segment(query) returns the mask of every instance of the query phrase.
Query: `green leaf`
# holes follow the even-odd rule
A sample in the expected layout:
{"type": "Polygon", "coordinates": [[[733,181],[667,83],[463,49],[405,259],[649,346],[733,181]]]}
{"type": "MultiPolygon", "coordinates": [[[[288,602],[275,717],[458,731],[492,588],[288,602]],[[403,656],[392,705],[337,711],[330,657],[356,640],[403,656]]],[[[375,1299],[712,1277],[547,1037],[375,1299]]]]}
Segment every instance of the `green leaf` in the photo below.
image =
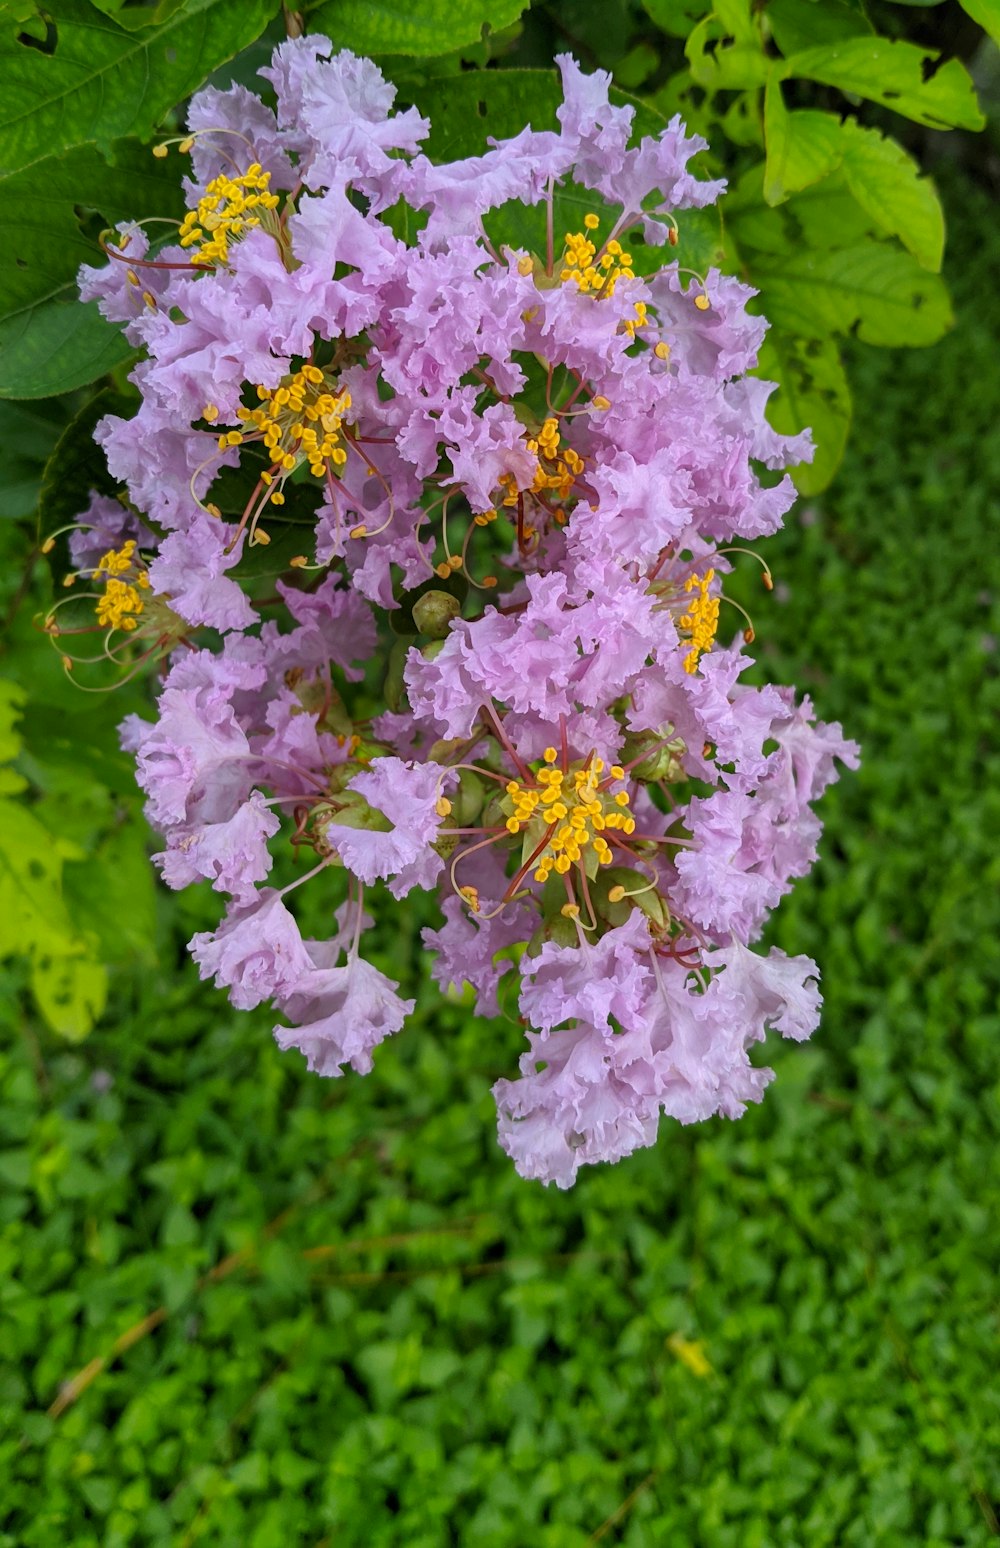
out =
{"type": "Polygon", "coordinates": [[[1000,43],[1000,0],[960,0],[961,5],[970,18],[983,28],[995,42],[1000,43]]]}
{"type": "Polygon", "coordinates": [[[2,798],[0,802],[0,956],[39,952],[60,955],[77,949],[78,938],[62,897],[62,869],[65,860],[81,853],[75,845],[54,838],[23,804],[2,798]]]}
{"type": "Polygon", "coordinates": [[[643,7],[658,28],[670,36],[681,38],[686,38],[697,23],[710,8],[710,0],[643,0],[643,7]]]}
{"type": "Polygon", "coordinates": [[[132,31],[84,0],[60,0],[51,17],[54,34],[51,52],[25,45],[13,34],[0,34],[0,77],[4,82],[3,108],[0,114],[0,169],[11,174],[77,144],[93,141],[102,146],[125,135],[147,136],[173,105],[193,92],[211,71],[257,37],[277,8],[274,0],[187,0],[155,25],[132,31]]]}
{"type": "Polygon", "coordinates": [[[108,975],[104,966],[84,955],[56,955],[44,954],[33,961],[30,981],[32,992],[43,1015],[52,1029],[67,1040],[77,1042],[85,1038],[104,1009],[107,997],[108,975]]]}
{"type": "Polygon", "coordinates": [[[777,46],[785,56],[860,35],[871,35],[875,30],[860,9],[841,0],[769,0],[766,9],[766,18],[777,46]]]}
{"type": "Polygon", "coordinates": [[[749,37],[739,37],[733,42],[724,41],[734,35],[714,11],[693,30],[684,48],[693,80],[706,91],[743,90],[764,85],[771,65],[762,49],[759,35],[755,32],[749,37]]]}
{"type": "MultiPolygon", "coordinates": [[[[130,960],[153,961],[156,929],[156,874],[147,853],[145,823],[127,820],[114,827],[83,862],[67,864],[64,874],[64,894],[74,916],[85,920],[97,938],[98,954],[105,963],[120,963],[130,960]]],[[[129,771],[134,792],[134,769],[129,771]]]]}
{"type": "Polygon", "coordinates": [[[109,473],[103,450],[94,442],[94,431],[99,420],[109,413],[127,418],[134,406],[133,400],[111,388],[103,388],[87,401],[63,431],[45,466],[39,503],[39,519],[41,531],[45,536],[75,519],[86,505],[91,489],[113,496],[118,486],[109,473]]]}
{"type": "Polygon", "coordinates": [[[95,240],[82,230],[77,210],[97,210],[108,225],[139,217],[160,216],[180,218],[184,211],[180,165],[153,158],[148,149],[133,141],[121,141],[112,146],[108,161],[91,145],[78,146],[60,156],[47,158],[0,181],[8,233],[0,253],[0,316],[75,290],[76,271],[83,262],[102,266],[106,262],[95,240]]]}
{"type": "Polygon", "coordinates": [[[945,236],[943,211],[933,185],[929,179],[921,175],[919,165],[893,140],[885,138],[877,129],[864,128],[849,120],[842,125],[844,175],[852,195],[886,233],[897,236],[924,268],[939,272],[942,264],[945,236]]]}
{"type": "Polygon", "coordinates": [[[23,518],[32,514],[38,503],[43,468],[62,429],[62,423],[56,406],[56,417],[52,417],[53,405],[42,405],[42,412],[12,403],[0,402],[0,439],[7,450],[0,468],[0,518],[23,518]]]}
{"type": "Polygon", "coordinates": [[[27,698],[27,692],[21,685],[8,679],[0,679],[0,762],[8,762],[17,756],[22,744],[21,734],[15,728],[22,715],[23,708],[27,698]]]}
{"type": "Polygon", "coordinates": [[[413,0],[402,6],[395,0],[324,0],[319,5],[306,7],[309,31],[325,31],[338,45],[361,53],[390,54],[426,57],[450,52],[460,47],[478,43],[488,31],[498,32],[516,22],[528,5],[528,0],[413,0]]]}
{"type": "Polygon", "coordinates": [[[557,129],[556,110],[563,97],[556,72],[547,70],[512,69],[467,71],[456,77],[430,81],[415,92],[414,100],[421,112],[430,119],[431,129],[423,148],[431,161],[440,162],[481,154],[486,150],[488,137],[506,138],[514,136],[527,125],[536,130],[557,129]]]}
{"type": "Polygon", "coordinates": [[[755,374],[777,383],[779,389],[768,401],[767,418],[775,430],[790,435],[811,427],[816,449],[812,463],[796,466],[791,475],[801,494],[812,497],[827,487],[841,462],[850,425],[852,409],[850,391],[837,346],[832,339],[809,340],[793,337],[772,328],[765,337],[755,374]]]}
{"type": "Polygon", "coordinates": [[[98,379],[128,359],[134,352],[118,327],[104,320],[95,303],[53,299],[0,321],[0,398],[42,398],[68,392],[98,379]]]}
{"type": "Polygon", "coordinates": [[[779,78],[773,73],[766,84],[764,117],[766,144],[766,167],[763,190],[767,204],[774,205],[783,202],[788,196],[824,179],[839,166],[843,156],[842,124],[837,115],[814,110],[787,110],[784,105],[779,78]]]}
{"type": "Polygon", "coordinates": [[[879,241],[864,241],[853,247],[823,251],[802,247],[781,253],[762,254],[751,267],[751,281],[760,288],[762,309],[775,326],[808,339],[852,331],[864,342],[889,346],[930,344],[942,336],[953,321],[947,291],[939,277],[921,268],[911,255],[879,241]]]}
{"type": "Polygon", "coordinates": [[[871,100],[930,127],[980,129],[985,125],[970,75],[958,60],[952,59],[932,71],[928,68],[940,58],[939,51],[921,47],[908,41],[861,37],[792,54],[780,68],[783,78],[806,78],[871,100]]]}

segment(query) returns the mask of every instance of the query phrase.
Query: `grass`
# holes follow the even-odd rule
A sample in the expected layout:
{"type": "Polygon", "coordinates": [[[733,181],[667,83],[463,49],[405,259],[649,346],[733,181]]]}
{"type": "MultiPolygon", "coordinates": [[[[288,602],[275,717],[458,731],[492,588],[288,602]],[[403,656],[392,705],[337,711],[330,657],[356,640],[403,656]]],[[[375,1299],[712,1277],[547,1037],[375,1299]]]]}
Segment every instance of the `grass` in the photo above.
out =
{"type": "MultiPolygon", "coordinates": [[[[664,1125],[657,1148],[585,1176],[568,1195],[518,1181],[494,1142],[490,1082],[516,1060],[518,1029],[481,1022],[430,993],[413,914],[395,915],[386,957],[410,960],[420,1002],[413,1026],[380,1053],[373,1076],[323,1084],[274,1048],[267,1017],[234,1014],[167,942],[156,974],[120,973],[110,1014],[86,1043],[71,1049],[46,1036],[8,999],[11,1035],[0,1052],[0,1543],[6,1548],[221,1544],[242,1548],[585,1548],[586,1544],[752,1548],[987,1545],[1000,1536],[996,1301],[1000,879],[997,716],[997,519],[1000,305],[990,275],[991,209],[972,187],[955,182],[950,197],[957,329],[937,348],[911,354],[856,353],[857,421],[844,473],[820,509],[802,510],[767,550],[779,586],[755,608],[763,671],[803,687],[864,746],[864,766],[827,797],[821,865],[778,913],[773,939],[823,966],[825,1019],[811,1046],[771,1049],[778,1076],[763,1105],[737,1124],[664,1125]]],[[[181,930],[202,905],[176,906],[181,930]]]]}

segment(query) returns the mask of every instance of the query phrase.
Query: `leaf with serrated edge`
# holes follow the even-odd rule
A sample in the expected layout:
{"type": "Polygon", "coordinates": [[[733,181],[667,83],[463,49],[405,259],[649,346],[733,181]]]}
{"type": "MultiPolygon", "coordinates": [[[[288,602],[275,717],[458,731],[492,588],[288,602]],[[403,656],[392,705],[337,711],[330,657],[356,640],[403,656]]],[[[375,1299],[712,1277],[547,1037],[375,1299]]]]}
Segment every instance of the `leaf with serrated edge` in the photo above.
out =
{"type": "Polygon", "coordinates": [[[919,165],[895,141],[884,137],[877,129],[864,128],[848,120],[843,126],[843,171],[852,195],[885,232],[898,237],[923,267],[935,272],[940,272],[943,257],[945,234],[943,210],[930,180],[921,175],[919,165]]]}
{"type": "Polygon", "coordinates": [[[939,277],[921,268],[911,255],[882,242],[868,241],[852,247],[825,252],[804,248],[781,254],[761,254],[751,268],[750,281],[761,289],[761,306],[773,325],[810,339],[834,333],[854,332],[866,343],[893,346],[917,346],[936,342],[953,322],[947,291],[939,277]]]}
{"type": "Polygon", "coordinates": [[[109,226],[136,217],[165,216],[180,219],[185,209],[177,162],[169,163],[153,158],[148,148],[127,140],[112,147],[110,162],[93,146],[78,146],[58,157],[49,158],[0,181],[5,213],[6,236],[0,252],[0,318],[64,292],[75,284],[77,271],[82,262],[102,266],[106,261],[97,244],[82,232],[74,207],[96,210],[109,226]]]}
{"type": "Polygon", "coordinates": [[[23,45],[13,33],[0,34],[0,79],[4,81],[3,107],[0,111],[0,166],[5,176],[79,143],[94,142],[101,146],[126,135],[148,136],[172,106],[195,90],[213,69],[230,58],[260,35],[277,7],[273,0],[188,0],[158,25],[131,32],[83,0],[61,0],[53,8],[54,44],[52,53],[23,45]]]}
{"type": "Polygon", "coordinates": [[[881,37],[857,37],[832,45],[800,51],[786,59],[781,67],[782,78],[809,79],[879,103],[889,109],[933,128],[957,127],[976,130],[984,128],[985,120],[978,106],[973,82],[964,66],[954,58],[939,66],[925,81],[924,66],[938,62],[940,52],[903,40],[891,40],[881,37]]]}
{"type": "Polygon", "coordinates": [[[790,195],[822,180],[837,168],[843,156],[841,122],[835,114],[812,110],[788,110],[784,104],[779,80],[773,73],[768,81],[765,96],[766,169],[764,183],[764,197],[769,205],[779,204],[790,195]]]}

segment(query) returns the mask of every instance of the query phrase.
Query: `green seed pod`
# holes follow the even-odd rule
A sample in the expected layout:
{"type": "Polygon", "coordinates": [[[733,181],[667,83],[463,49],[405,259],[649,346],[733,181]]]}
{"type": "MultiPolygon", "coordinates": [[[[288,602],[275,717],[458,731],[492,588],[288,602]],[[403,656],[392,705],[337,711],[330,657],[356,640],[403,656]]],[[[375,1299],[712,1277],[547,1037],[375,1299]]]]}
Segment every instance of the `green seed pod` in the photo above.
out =
{"type": "Polygon", "coordinates": [[[461,604],[458,598],[445,591],[433,589],[423,593],[414,604],[412,610],[413,621],[420,632],[435,641],[446,639],[452,621],[461,614],[461,604]]]}
{"type": "MultiPolygon", "coordinates": [[[[637,733],[627,733],[623,744],[622,764],[632,765],[631,772],[633,777],[641,782],[653,782],[661,779],[672,784],[687,778],[681,760],[686,750],[686,743],[679,736],[667,741],[652,732],[637,733]]],[[[669,726],[664,729],[668,734],[673,728],[669,726]]]]}

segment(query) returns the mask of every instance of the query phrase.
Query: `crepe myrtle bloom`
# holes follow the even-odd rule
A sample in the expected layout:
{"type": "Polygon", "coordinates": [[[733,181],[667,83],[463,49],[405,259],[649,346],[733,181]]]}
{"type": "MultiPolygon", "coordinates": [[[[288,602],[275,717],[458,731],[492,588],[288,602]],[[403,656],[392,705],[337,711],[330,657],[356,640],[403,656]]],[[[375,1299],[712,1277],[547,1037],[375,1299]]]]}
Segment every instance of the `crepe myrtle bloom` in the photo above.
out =
{"type": "Polygon", "coordinates": [[[724,188],[696,171],[703,143],[675,117],[658,135],[635,140],[632,109],[609,100],[609,77],[558,58],[564,94],[555,130],[526,130],[469,158],[437,164],[421,151],[430,126],[415,108],[400,112],[378,67],[314,36],[281,43],[264,72],[274,109],[242,85],[193,97],[186,130],[153,154],[185,156],[187,213],[174,230],[137,221],[104,235],[108,266],[83,270],[80,285],[137,348],[138,412],[97,427],[117,497],[96,496],[70,536],[75,612],[44,621],[61,651],[74,631],[97,634],[112,668],[163,657],[155,718],[129,717],[122,734],[164,846],[154,858],[172,888],[206,879],[226,900],[221,924],[191,941],[195,963],[242,1008],[274,1003],[277,1041],[322,1076],[365,1071],[414,1006],[390,974],[381,931],[415,888],[437,896],[441,921],[423,931],[434,983],[488,1015],[518,1015],[528,1038],[517,1076],[495,1084],[500,1143],[523,1176],[568,1187],[583,1164],[618,1159],[654,1141],[660,1121],[738,1117],[772,1077],[749,1053],[768,1031],[804,1039],[819,1019],[818,967],[810,959],[751,949],[769,912],[816,857],[820,826],[811,806],[857,748],[785,688],[744,684],[755,627],[728,589],[734,566],[766,562],[745,545],[778,529],[795,493],[786,467],[811,455],[810,435],[779,436],[765,418],[772,385],[751,376],[767,323],[747,309],[754,291],[715,269],[693,275],[672,256],[688,210],[714,203],[724,188]],[[574,216],[565,230],[560,195],[572,183],[574,216]],[[515,229],[504,215],[512,199],[525,206],[515,229]]]}

